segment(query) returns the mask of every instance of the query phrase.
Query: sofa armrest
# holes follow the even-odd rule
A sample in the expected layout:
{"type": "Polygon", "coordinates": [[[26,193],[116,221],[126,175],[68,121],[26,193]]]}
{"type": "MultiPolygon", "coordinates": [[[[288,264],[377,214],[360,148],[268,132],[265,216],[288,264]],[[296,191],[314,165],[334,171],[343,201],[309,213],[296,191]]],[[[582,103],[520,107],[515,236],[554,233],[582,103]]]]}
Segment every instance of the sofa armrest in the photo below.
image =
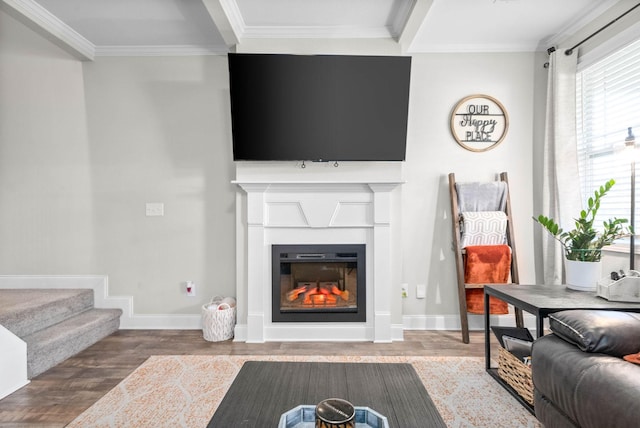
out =
{"type": "Polygon", "coordinates": [[[640,352],[640,314],[627,312],[600,310],[568,310],[550,314],[549,319],[550,329],[558,336],[566,341],[575,344],[583,352],[602,353],[617,357],[640,352]]]}
{"type": "Polygon", "coordinates": [[[640,419],[640,406],[638,406],[638,395],[640,391],[640,366],[626,362],[622,359],[604,354],[583,352],[576,346],[565,341],[553,333],[537,339],[533,344],[532,357],[532,380],[535,388],[534,395],[534,406],[536,415],[546,428],[574,427],[591,428],[625,428],[637,426],[640,419]]]}

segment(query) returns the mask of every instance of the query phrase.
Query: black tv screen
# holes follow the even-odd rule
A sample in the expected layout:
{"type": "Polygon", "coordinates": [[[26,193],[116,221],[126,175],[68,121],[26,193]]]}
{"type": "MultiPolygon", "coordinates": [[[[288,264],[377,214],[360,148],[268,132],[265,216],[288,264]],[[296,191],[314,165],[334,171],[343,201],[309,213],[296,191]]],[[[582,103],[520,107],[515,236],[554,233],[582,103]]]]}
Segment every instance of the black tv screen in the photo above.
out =
{"type": "Polygon", "coordinates": [[[411,58],[396,56],[289,55],[271,54],[231,54],[229,58],[230,88],[234,160],[273,161],[405,161],[411,58]]]}

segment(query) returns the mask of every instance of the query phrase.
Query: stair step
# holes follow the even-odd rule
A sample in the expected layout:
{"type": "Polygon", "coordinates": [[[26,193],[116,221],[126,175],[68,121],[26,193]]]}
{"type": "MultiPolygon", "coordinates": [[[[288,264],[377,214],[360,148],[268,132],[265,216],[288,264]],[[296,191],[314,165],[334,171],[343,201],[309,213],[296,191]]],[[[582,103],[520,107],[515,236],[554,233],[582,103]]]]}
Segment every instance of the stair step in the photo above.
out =
{"type": "Polygon", "coordinates": [[[27,344],[28,378],[31,379],[90,346],[119,329],[121,309],[97,309],[93,308],[22,338],[27,344]]]}
{"type": "Polygon", "coordinates": [[[0,312],[0,324],[17,336],[23,338],[43,329],[60,322],[67,318],[92,308],[94,304],[94,294],[92,289],[6,289],[0,291],[0,302],[2,302],[0,312]]]}

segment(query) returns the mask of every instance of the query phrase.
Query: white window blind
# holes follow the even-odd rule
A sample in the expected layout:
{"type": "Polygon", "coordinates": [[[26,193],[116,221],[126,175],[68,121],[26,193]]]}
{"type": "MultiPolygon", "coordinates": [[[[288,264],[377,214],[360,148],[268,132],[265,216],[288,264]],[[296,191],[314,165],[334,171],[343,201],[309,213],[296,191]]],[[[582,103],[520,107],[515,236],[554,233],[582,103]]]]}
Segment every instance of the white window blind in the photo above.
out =
{"type": "MultiPolygon", "coordinates": [[[[595,225],[601,228],[602,222],[611,218],[630,218],[631,180],[631,153],[624,151],[624,140],[627,135],[627,127],[633,127],[633,132],[636,136],[636,151],[640,154],[640,39],[582,70],[577,75],[576,98],[577,116],[577,146],[582,197],[586,200],[597,188],[610,179],[614,179],[617,183],[602,201],[595,225]]],[[[639,213],[636,208],[636,229],[640,228],[638,220],[639,213]]],[[[640,176],[636,176],[636,189],[640,188],[640,176]]],[[[640,164],[640,157],[636,156],[636,165],[640,164]]]]}

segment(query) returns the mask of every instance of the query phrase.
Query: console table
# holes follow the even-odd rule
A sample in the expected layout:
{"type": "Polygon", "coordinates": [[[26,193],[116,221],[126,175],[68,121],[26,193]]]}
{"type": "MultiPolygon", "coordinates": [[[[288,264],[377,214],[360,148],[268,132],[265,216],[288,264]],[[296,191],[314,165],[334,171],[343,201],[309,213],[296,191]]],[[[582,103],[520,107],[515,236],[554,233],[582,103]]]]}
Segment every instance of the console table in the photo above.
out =
{"type": "Polygon", "coordinates": [[[562,285],[532,285],[510,284],[508,285],[488,285],[484,287],[485,363],[487,372],[506,389],[526,408],[533,414],[533,407],[519,396],[516,391],[499,376],[497,368],[491,368],[490,324],[489,297],[493,296],[500,299],[517,308],[532,314],[536,317],[536,337],[544,336],[544,320],[549,314],[563,310],[578,309],[601,309],[634,312],[640,312],[640,303],[613,302],[597,296],[594,292],[577,291],[569,289],[562,285]]]}

